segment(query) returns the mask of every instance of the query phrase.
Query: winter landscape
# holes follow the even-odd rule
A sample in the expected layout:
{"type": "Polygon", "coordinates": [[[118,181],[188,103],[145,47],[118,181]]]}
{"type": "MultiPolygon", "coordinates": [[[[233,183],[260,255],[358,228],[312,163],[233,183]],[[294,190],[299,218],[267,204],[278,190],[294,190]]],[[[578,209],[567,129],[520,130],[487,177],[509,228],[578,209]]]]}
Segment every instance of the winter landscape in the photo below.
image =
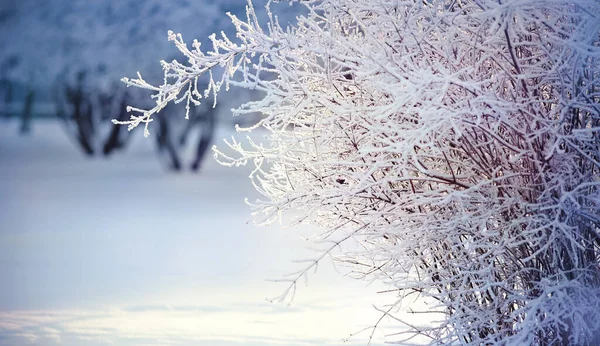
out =
{"type": "Polygon", "coordinates": [[[56,0],[44,2],[25,0],[0,3],[0,198],[0,345],[377,345],[381,344],[587,346],[600,345],[600,3],[595,0],[431,0],[264,0],[260,1],[56,0]]]}
{"type": "MultiPolygon", "coordinates": [[[[168,161],[157,156],[155,139],[144,139],[140,130],[132,132],[125,151],[104,159],[101,154],[90,157],[81,150],[71,124],[57,117],[51,86],[55,78],[71,78],[79,70],[87,71],[94,90],[101,91],[120,83],[119,79],[138,70],[151,71],[160,67],[157,61],[176,51],[166,39],[168,28],[207,38],[211,32],[232,27],[225,11],[244,14],[245,1],[180,1],[173,5],[158,1],[21,1],[0,3],[3,81],[13,80],[12,89],[2,84],[2,97],[12,90],[12,102],[2,103],[4,113],[0,118],[0,346],[35,345],[215,345],[364,345],[370,334],[369,330],[345,341],[350,335],[374,324],[380,316],[371,305],[378,302],[375,286],[342,277],[345,271],[335,269],[329,260],[319,266],[318,275],[310,275],[307,285],[302,284],[292,304],[266,301],[281,294],[289,285],[273,282],[305,266],[292,261],[316,258],[317,253],[306,249],[307,242],[301,239],[315,232],[310,226],[299,230],[254,226],[245,200],[259,197],[248,178],[250,170],[220,166],[208,152],[200,173],[191,172],[188,167],[194,153],[189,145],[180,153],[186,167],[180,172],[170,171],[168,161]],[[22,135],[22,109],[29,86],[37,91],[33,116],[27,133],[22,135]]],[[[218,145],[223,137],[238,136],[232,126],[236,121],[223,106],[213,142],[218,145]]]]}

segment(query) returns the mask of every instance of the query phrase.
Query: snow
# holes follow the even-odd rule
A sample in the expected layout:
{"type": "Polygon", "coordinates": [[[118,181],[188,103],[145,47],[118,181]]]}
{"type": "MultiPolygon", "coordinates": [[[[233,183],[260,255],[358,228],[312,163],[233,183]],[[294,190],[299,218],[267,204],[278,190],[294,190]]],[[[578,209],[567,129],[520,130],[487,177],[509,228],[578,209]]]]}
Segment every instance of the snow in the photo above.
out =
{"type": "MultiPolygon", "coordinates": [[[[172,174],[162,168],[153,151],[154,140],[142,138],[141,131],[135,133],[129,150],[106,160],[84,158],[70,142],[57,121],[34,121],[32,136],[18,136],[17,122],[6,122],[0,125],[0,289],[0,345],[253,345],[364,345],[369,331],[343,342],[350,334],[375,323],[379,315],[370,305],[390,296],[376,294],[376,286],[366,287],[364,282],[343,278],[326,262],[311,276],[307,287],[300,287],[292,305],[269,303],[265,299],[279,294],[286,286],[264,280],[275,279],[298,268],[291,260],[315,257],[302,247],[306,244],[297,236],[311,233],[310,229],[281,230],[277,227],[256,227],[248,223],[250,211],[242,199],[256,196],[245,169],[222,167],[209,157],[201,174],[172,174]]],[[[216,138],[232,134],[232,130],[220,128],[216,138]]]]}

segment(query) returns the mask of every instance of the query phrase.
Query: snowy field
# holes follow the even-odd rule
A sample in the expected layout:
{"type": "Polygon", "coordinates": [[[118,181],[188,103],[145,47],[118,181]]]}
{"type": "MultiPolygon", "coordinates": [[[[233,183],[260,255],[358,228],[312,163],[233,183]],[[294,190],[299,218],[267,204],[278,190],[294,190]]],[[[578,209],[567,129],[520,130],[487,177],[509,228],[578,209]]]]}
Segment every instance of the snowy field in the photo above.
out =
{"type": "MultiPolygon", "coordinates": [[[[375,323],[380,315],[371,307],[393,297],[375,293],[378,288],[341,276],[328,261],[309,277],[308,286],[301,285],[291,306],[267,302],[266,298],[279,295],[286,285],[265,280],[276,279],[302,266],[291,261],[315,257],[316,253],[305,250],[300,235],[310,235],[312,230],[289,230],[274,226],[258,228],[249,223],[250,210],[244,203],[244,197],[256,198],[245,169],[221,167],[209,156],[200,174],[167,172],[154,154],[154,139],[144,139],[138,130],[127,151],[106,159],[85,159],[70,142],[59,123],[49,120],[33,122],[33,133],[29,136],[17,136],[18,124],[12,121],[0,124],[0,345],[208,345],[212,346],[253,345],[365,345],[370,332],[366,331],[345,341],[349,335],[375,323]]],[[[232,135],[231,130],[221,128],[216,138],[232,135]]],[[[375,345],[383,344],[382,332],[377,332],[375,345]]],[[[398,332],[388,327],[386,333],[398,332]]]]}

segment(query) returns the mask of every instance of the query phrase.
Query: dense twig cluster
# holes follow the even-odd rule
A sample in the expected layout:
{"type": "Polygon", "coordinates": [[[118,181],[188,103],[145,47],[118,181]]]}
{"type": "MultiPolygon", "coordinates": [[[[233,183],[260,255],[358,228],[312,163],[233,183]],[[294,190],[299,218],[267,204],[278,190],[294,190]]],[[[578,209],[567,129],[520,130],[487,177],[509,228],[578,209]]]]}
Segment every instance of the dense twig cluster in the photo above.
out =
{"type": "MultiPolygon", "coordinates": [[[[254,163],[253,182],[266,199],[255,204],[258,222],[273,222],[285,210],[302,210],[302,216],[295,222],[312,222],[323,230],[317,240],[331,242],[337,260],[353,264],[356,272],[389,283],[405,296],[416,293],[436,300],[446,317],[441,324],[411,332],[425,334],[437,343],[540,345],[590,344],[600,322],[600,8],[598,1],[492,1],[302,0],[308,11],[293,28],[282,29],[274,18],[262,29],[250,4],[245,22],[233,17],[239,43],[213,36],[213,50],[204,54],[196,42],[190,51],[179,35],[169,35],[188,60],[187,64],[162,62],[166,74],[163,86],[150,86],[141,77],[124,82],[155,91],[156,107],[132,117],[130,127],[146,123],[170,101],[198,102],[228,83],[265,92],[262,100],[244,105],[238,112],[262,112],[265,118],[257,124],[269,130],[269,144],[228,142],[240,156],[231,158],[217,151],[220,162],[232,165],[254,163]],[[220,66],[222,70],[206,90],[197,90],[196,79],[220,66]],[[348,239],[357,240],[363,251],[336,251],[348,239]]],[[[304,272],[291,279],[292,286],[304,272]]]]}

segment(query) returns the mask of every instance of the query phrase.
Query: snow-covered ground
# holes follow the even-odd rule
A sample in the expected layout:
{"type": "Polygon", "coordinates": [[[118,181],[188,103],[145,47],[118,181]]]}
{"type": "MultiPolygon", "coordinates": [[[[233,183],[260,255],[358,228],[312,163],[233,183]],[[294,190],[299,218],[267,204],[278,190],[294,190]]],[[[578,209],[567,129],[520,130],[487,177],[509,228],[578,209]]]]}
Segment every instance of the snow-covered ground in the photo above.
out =
{"type": "MultiPolygon", "coordinates": [[[[18,124],[13,122],[0,123],[0,345],[211,345],[365,345],[369,331],[343,342],[350,334],[375,323],[379,315],[371,306],[392,297],[374,293],[378,288],[339,275],[328,262],[311,276],[307,287],[300,286],[292,306],[266,302],[266,298],[279,295],[286,285],[265,281],[301,268],[294,260],[316,257],[315,253],[305,250],[300,235],[310,234],[312,230],[285,230],[275,226],[259,228],[249,223],[250,210],[244,203],[244,197],[257,198],[247,178],[248,169],[222,167],[209,157],[201,174],[167,172],[160,164],[153,151],[154,139],[144,139],[138,130],[127,151],[107,159],[85,159],[69,141],[58,122],[42,120],[33,123],[33,133],[26,137],[17,136],[18,124]]],[[[220,128],[217,138],[231,134],[231,130],[220,128]]],[[[376,345],[384,341],[378,332],[376,345]]]]}

